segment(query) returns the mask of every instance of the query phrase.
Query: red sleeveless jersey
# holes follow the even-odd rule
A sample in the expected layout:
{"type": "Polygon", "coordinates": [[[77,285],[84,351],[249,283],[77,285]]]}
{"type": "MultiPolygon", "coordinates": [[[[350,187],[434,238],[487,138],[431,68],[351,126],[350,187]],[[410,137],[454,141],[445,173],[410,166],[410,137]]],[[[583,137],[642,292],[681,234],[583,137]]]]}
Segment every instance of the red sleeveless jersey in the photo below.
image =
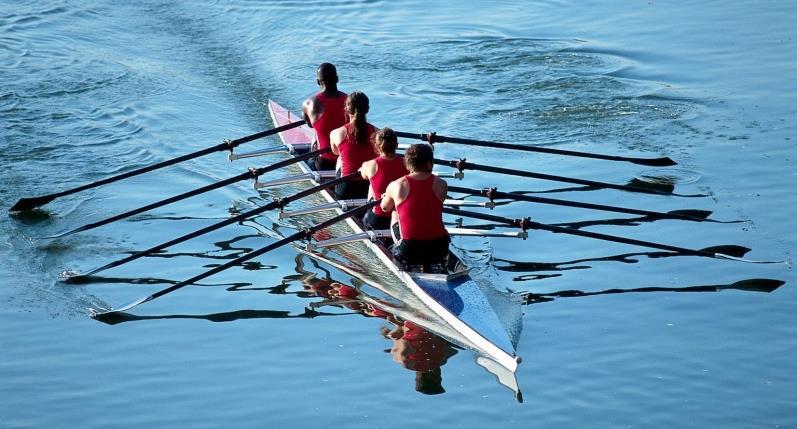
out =
{"type": "MultiPolygon", "coordinates": [[[[322,115],[317,119],[313,125],[315,131],[319,149],[330,147],[330,132],[346,124],[345,105],[347,96],[344,92],[338,97],[332,97],[326,96],[323,92],[319,92],[316,97],[323,107],[322,115]]],[[[334,161],[338,156],[331,152],[321,154],[321,158],[334,161]]]]}
{"type": "Polygon", "coordinates": [[[344,125],[347,134],[338,146],[341,163],[341,177],[356,172],[361,167],[363,163],[377,157],[376,153],[371,142],[374,133],[376,129],[373,125],[367,124],[366,128],[368,144],[360,147],[350,134],[353,124],[348,123],[344,125]]]}
{"type": "MultiPolygon", "coordinates": [[[[391,159],[387,159],[381,156],[375,159],[377,167],[377,171],[370,180],[370,184],[372,192],[375,198],[380,197],[385,191],[389,183],[409,174],[405,166],[402,158],[395,156],[391,159]]],[[[381,209],[380,205],[376,205],[373,209],[374,213],[379,216],[386,216],[390,213],[385,212],[381,209]]]]}
{"type": "Polygon", "coordinates": [[[430,240],[439,238],[447,234],[442,219],[442,213],[443,203],[435,193],[433,187],[435,176],[431,175],[427,179],[418,180],[411,178],[408,174],[406,178],[409,189],[408,197],[395,207],[398,214],[402,239],[419,240],[430,240]]]}

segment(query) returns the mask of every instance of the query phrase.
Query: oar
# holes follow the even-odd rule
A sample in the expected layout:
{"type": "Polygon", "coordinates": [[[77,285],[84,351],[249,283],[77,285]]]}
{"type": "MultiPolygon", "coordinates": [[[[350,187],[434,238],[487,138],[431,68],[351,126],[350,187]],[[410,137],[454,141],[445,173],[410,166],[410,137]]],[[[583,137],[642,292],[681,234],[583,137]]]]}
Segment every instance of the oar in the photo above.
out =
{"type": "Polygon", "coordinates": [[[676,287],[647,287],[627,289],[619,289],[617,288],[594,292],[585,292],[577,290],[568,290],[549,293],[529,293],[522,295],[526,304],[530,304],[549,301],[555,298],[576,297],[582,297],[600,295],[630,293],[667,292],[719,292],[725,290],[739,290],[751,292],[757,292],[770,293],[786,283],[782,280],[766,279],[747,279],[728,284],[698,286],[676,287]]]}
{"type": "Polygon", "coordinates": [[[60,280],[74,283],[83,281],[83,278],[111,268],[117,267],[124,264],[132,261],[155,253],[172,246],[208,233],[216,230],[228,225],[240,222],[264,212],[283,207],[291,202],[295,201],[356,177],[360,177],[360,173],[356,172],[349,175],[334,179],[317,186],[306,189],[290,196],[279,199],[257,208],[243,213],[176,238],[130,255],[84,273],[65,272],[61,275],[60,280]]]}
{"type": "Polygon", "coordinates": [[[74,188],[60,192],[36,197],[25,197],[16,202],[9,210],[9,212],[17,212],[30,210],[48,203],[58,198],[135,176],[215,152],[231,149],[244,143],[291,129],[298,127],[305,123],[304,121],[297,121],[285,125],[233,140],[226,140],[222,143],[208,148],[174,158],[94,182],[74,188]]]}
{"type": "Polygon", "coordinates": [[[685,197],[703,197],[708,196],[703,194],[695,194],[685,195],[667,192],[663,192],[652,189],[633,186],[622,185],[588,180],[533,172],[502,167],[484,165],[467,162],[464,159],[460,160],[450,160],[434,159],[435,164],[456,168],[461,171],[468,169],[522,177],[561,182],[578,184],[598,188],[603,188],[614,189],[632,192],[685,197]]]}
{"type": "Polygon", "coordinates": [[[544,153],[607,160],[628,162],[641,165],[652,166],[670,166],[678,164],[669,157],[650,158],[627,157],[557,149],[546,147],[511,144],[487,141],[476,140],[438,135],[436,133],[422,134],[402,132],[395,132],[398,137],[417,139],[431,143],[455,143],[475,146],[544,153]]]}
{"type": "Polygon", "coordinates": [[[329,151],[329,148],[324,148],[278,162],[265,167],[255,169],[251,169],[245,173],[171,197],[95,222],[87,224],[77,228],[51,236],[41,238],[48,239],[59,238],[76,233],[96,228],[107,224],[185,199],[247,179],[253,179],[264,173],[271,171],[309,159],[329,151]]]}
{"type": "Polygon", "coordinates": [[[517,226],[523,229],[535,229],[544,230],[556,233],[561,233],[626,244],[659,249],[684,254],[737,261],[751,263],[781,263],[784,261],[755,261],[711,251],[690,249],[676,246],[615,236],[606,234],[590,232],[544,224],[532,221],[528,218],[520,219],[514,219],[493,215],[447,208],[443,208],[444,213],[502,223],[517,226]]]}
{"type": "Polygon", "coordinates": [[[298,240],[309,239],[316,232],[351,217],[357,216],[374,207],[381,200],[376,200],[327,220],[279,240],[259,249],[237,258],[189,279],[115,309],[100,311],[94,309],[90,309],[92,317],[103,317],[107,315],[116,314],[129,310],[139,305],[167,294],[193,283],[218,273],[256,257],[283,246],[298,240]]]}
{"type": "Polygon", "coordinates": [[[448,186],[449,191],[467,194],[484,196],[492,200],[496,198],[504,198],[513,200],[581,208],[647,216],[656,219],[676,219],[701,222],[707,221],[720,222],[715,220],[705,219],[713,212],[705,210],[686,209],[671,211],[667,213],[637,209],[613,206],[557,199],[538,197],[515,193],[502,192],[494,188],[476,189],[454,186],[448,186]]]}

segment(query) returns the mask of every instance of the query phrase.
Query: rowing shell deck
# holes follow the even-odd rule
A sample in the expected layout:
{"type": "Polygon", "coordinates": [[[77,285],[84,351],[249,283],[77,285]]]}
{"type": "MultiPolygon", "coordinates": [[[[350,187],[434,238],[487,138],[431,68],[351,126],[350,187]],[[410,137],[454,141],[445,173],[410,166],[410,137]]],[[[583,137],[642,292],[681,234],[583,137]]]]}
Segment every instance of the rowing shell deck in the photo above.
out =
{"type": "MultiPolygon", "coordinates": [[[[479,285],[470,275],[464,262],[452,252],[449,257],[449,274],[427,274],[402,271],[392,257],[388,249],[378,241],[362,240],[355,248],[348,244],[334,250],[346,258],[337,258],[328,250],[301,250],[311,256],[330,264],[391,296],[408,304],[415,311],[401,316],[460,345],[478,352],[477,362],[497,377],[500,383],[512,389],[520,400],[515,374],[520,359],[516,356],[514,346],[506,329],[479,285]],[[367,252],[376,257],[364,258],[357,254],[363,243],[367,252]]],[[[299,155],[308,151],[313,140],[313,131],[305,126],[280,133],[280,138],[292,154],[299,155]]],[[[300,119],[278,104],[269,100],[269,111],[276,126],[281,126],[300,119]]],[[[360,219],[350,218],[346,220],[349,234],[364,233],[364,228],[360,219]]],[[[337,201],[333,192],[325,190],[318,193],[328,204],[337,201]]],[[[298,164],[305,174],[313,171],[309,164],[302,162],[298,164]]],[[[342,210],[336,209],[334,214],[341,214],[342,210]]]]}

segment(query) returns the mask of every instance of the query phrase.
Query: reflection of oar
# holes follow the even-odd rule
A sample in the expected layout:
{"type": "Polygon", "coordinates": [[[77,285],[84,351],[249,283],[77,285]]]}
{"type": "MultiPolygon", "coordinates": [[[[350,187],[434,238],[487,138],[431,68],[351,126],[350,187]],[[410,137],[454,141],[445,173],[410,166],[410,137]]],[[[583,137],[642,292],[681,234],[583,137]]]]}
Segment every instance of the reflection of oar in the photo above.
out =
{"type": "Polygon", "coordinates": [[[730,284],[680,287],[649,287],[626,289],[610,289],[602,291],[592,292],[586,292],[575,290],[570,290],[539,294],[533,293],[524,294],[524,299],[526,304],[530,304],[549,301],[555,298],[570,297],[581,297],[599,295],[630,293],[659,292],[718,292],[731,289],[753,292],[758,292],[771,293],[786,282],[772,279],[747,279],[730,284]]]}
{"type": "Polygon", "coordinates": [[[128,256],[89,271],[85,273],[64,273],[60,279],[71,282],[79,282],[82,278],[132,261],[142,257],[147,256],[165,249],[174,245],[203,235],[228,225],[240,222],[264,212],[282,207],[289,203],[316,193],[331,186],[341,183],[354,177],[360,177],[360,173],[357,172],[302,191],[295,194],[272,202],[265,205],[195,231],[182,236],[128,256]]]}
{"type": "Polygon", "coordinates": [[[437,135],[436,133],[422,134],[402,132],[396,132],[397,137],[410,138],[426,141],[431,144],[448,142],[474,146],[543,153],[598,159],[616,161],[630,162],[636,164],[650,166],[670,166],[678,164],[668,157],[652,158],[647,158],[627,157],[557,149],[546,147],[503,143],[437,135]]]}
{"type": "Polygon", "coordinates": [[[243,310],[221,313],[217,313],[202,315],[174,315],[152,316],[140,316],[127,313],[121,313],[109,314],[103,317],[96,317],[102,322],[111,325],[127,322],[150,320],[177,319],[194,319],[205,320],[213,322],[228,322],[249,319],[277,319],[300,318],[311,318],[327,316],[340,316],[361,314],[356,312],[342,313],[332,313],[320,312],[313,309],[306,308],[304,312],[300,314],[291,314],[287,311],[269,310],[243,310]]]}
{"type": "Polygon", "coordinates": [[[434,159],[434,163],[438,165],[442,165],[456,168],[461,171],[466,170],[475,170],[528,178],[577,184],[597,188],[602,188],[661,195],[665,195],[685,197],[703,197],[707,196],[703,194],[691,194],[687,195],[671,193],[672,186],[662,186],[663,191],[645,187],[621,185],[609,183],[568,177],[548,174],[538,173],[515,169],[471,163],[464,160],[450,160],[434,159]]]}
{"type": "Polygon", "coordinates": [[[43,238],[48,239],[57,238],[92,229],[157,208],[179,201],[247,179],[256,179],[259,175],[312,158],[328,151],[329,147],[294,157],[263,167],[255,169],[251,169],[245,173],[171,197],[126,212],[61,233],[43,238]]]}
{"type": "Polygon", "coordinates": [[[69,195],[128,178],[209,154],[217,151],[230,150],[241,144],[270,135],[276,134],[302,125],[305,121],[298,121],[279,127],[267,130],[234,140],[226,140],[222,143],[211,147],[131,171],[84,185],[64,191],[56,193],[35,197],[26,197],[19,200],[8,210],[11,212],[16,212],[30,210],[48,203],[63,196],[69,195]]]}
{"type": "Polygon", "coordinates": [[[517,226],[523,229],[535,229],[544,230],[556,233],[561,233],[626,244],[659,249],[674,252],[691,255],[731,260],[750,263],[779,263],[784,261],[754,261],[731,255],[723,254],[723,253],[692,249],[646,241],[627,238],[604,234],[578,230],[544,224],[532,221],[528,218],[520,219],[514,219],[498,216],[467,211],[443,208],[443,212],[459,216],[468,217],[496,222],[517,226]]]}
{"type": "Polygon", "coordinates": [[[374,207],[381,200],[375,200],[357,208],[344,213],[286,237],[212,269],[150,295],[132,302],[116,309],[98,311],[91,309],[92,317],[104,317],[109,314],[117,314],[131,309],[139,305],[165,295],[188,285],[218,273],[256,257],[283,246],[298,240],[309,239],[314,233],[351,217],[361,215],[366,211],[374,207]]]}
{"type": "Polygon", "coordinates": [[[556,199],[531,196],[515,193],[501,192],[494,188],[489,188],[480,190],[455,186],[448,186],[449,191],[474,195],[480,195],[488,197],[491,201],[495,198],[501,198],[538,203],[583,208],[588,209],[632,214],[664,219],[665,218],[686,220],[693,221],[706,221],[708,216],[712,213],[711,211],[690,209],[678,210],[665,213],[645,210],[589,203],[556,199]]]}

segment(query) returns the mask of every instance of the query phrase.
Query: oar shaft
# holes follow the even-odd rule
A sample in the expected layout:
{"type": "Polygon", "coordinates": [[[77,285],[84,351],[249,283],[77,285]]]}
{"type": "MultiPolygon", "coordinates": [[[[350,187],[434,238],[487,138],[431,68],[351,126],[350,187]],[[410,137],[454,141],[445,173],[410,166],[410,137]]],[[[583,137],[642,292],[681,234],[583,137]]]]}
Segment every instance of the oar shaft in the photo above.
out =
{"type": "Polygon", "coordinates": [[[94,315],[100,317],[110,314],[128,310],[142,303],[150,301],[223,271],[297,240],[310,238],[312,234],[328,227],[348,218],[359,215],[375,206],[381,200],[376,200],[369,203],[293,234],[268,245],[227,262],[219,266],[157,292],[149,296],[122,307],[116,310],[112,310],[94,315]]]}
{"type": "Polygon", "coordinates": [[[267,130],[248,136],[213,146],[194,152],[124,173],[60,192],[37,197],[25,198],[20,199],[9,211],[22,211],[31,209],[45,204],[55,199],[132,177],[199,157],[215,152],[226,150],[247,142],[294,128],[302,125],[305,121],[297,121],[277,128],[267,130]]]}
{"type": "Polygon", "coordinates": [[[261,174],[312,158],[328,151],[330,148],[326,148],[314,151],[247,172],[209,185],[155,202],[93,223],[88,224],[53,237],[59,237],[92,229],[123,219],[157,208],[161,207],[216,189],[244,180],[254,178],[261,174]]]}
{"type": "Polygon", "coordinates": [[[521,201],[553,205],[581,208],[646,216],[656,218],[667,218],[697,221],[703,221],[703,219],[690,216],[637,209],[582,202],[549,198],[532,196],[498,191],[494,189],[484,189],[480,190],[455,186],[448,186],[448,190],[450,191],[475,195],[489,196],[491,198],[503,198],[521,201]]]}
{"type": "MultiPolygon", "coordinates": [[[[607,241],[658,249],[692,255],[710,257],[716,257],[717,254],[708,252],[663,244],[598,233],[591,232],[549,225],[527,220],[523,224],[528,228],[579,236],[607,241]]],[[[504,217],[474,212],[454,209],[444,208],[445,213],[461,216],[468,217],[519,226],[523,220],[519,219],[512,219],[504,217]]]]}
{"type": "Polygon", "coordinates": [[[433,143],[455,143],[481,147],[485,147],[532,152],[552,154],[605,160],[631,162],[632,163],[653,166],[670,166],[678,164],[668,157],[658,158],[649,158],[627,157],[611,155],[598,154],[594,153],[559,149],[539,146],[511,144],[489,141],[485,141],[432,134],[422,134],[402,132],[396,132],[398,137],[417,139],[433,143]]]}
{"type": "Polygon", "coordinates": [[[441,165],[457,168],[463,170],[468,169],[531,178],[543,180],[577,184],[592,187],[614,189],[632,192],[637,192],[661,195],[674,195],[649,189],[589,180],[532,172],[521,170],[472,163],[461,160],[447,160],[435,159],[434,164],[441,165]]]}
{"type": "Polygon", "coordinates": [[[357,172],[343,177],[328,181],[323,184],[304,190],[290,196],[269,203],[265,205],[224,220],[152,247],[120,259],[93,270],[84,275],[89,275],[115,267],[152,254],[178,244],[214,231],[228,225],[240,222],[267,211],[282,207],[292,202],[316,193],[328,187],[333,186],[361,175],[357,172]]]}

